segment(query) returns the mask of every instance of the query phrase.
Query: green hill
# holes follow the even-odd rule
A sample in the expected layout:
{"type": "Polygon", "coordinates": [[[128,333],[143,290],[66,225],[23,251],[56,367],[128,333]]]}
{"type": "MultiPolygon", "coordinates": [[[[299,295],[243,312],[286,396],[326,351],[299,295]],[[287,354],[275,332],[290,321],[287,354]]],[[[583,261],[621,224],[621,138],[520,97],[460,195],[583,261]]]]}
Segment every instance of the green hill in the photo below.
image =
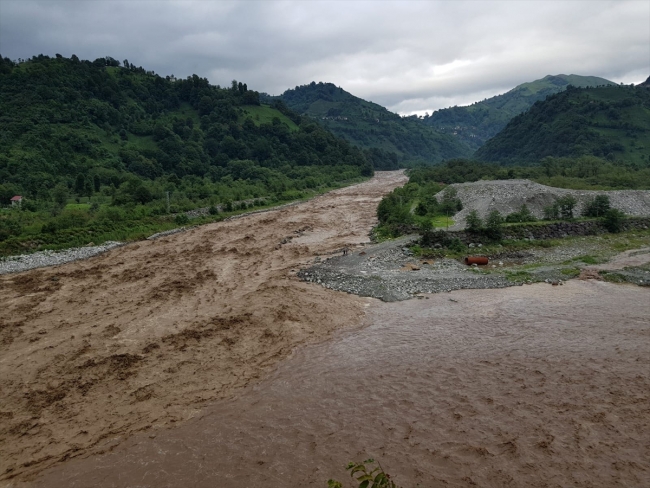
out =
{"type": "Polygon", "coordinates": [[[547,157],[566,157],[595,156],[619,163],[645,166],[650,165],[650,89],[644,86],[614,86],[593,88],[569,88],[542,101],[536,102],[528,111],[513,118],[505,128],[476,152],[475,157],[480,160],[505,164],[536,163],[547,157]]]}
{"type": "Polygon", "coordinates": [[[571,75],[549,75],[541,79],[519,85],[508,92],[473,104],[469,106],[455,107],[439,110],[429,116],[425,116],[422,120],[425,124],[444,132],[452,134],[474,151],[504,128],[513,117],[528,110],[535,102],[543,100],[548,96],[564,90],[570,85],[578,87],[594,87],[604,85],[613,85],[614,83],[598,77],[571,75]]]}
{"type": "Polygon", "coordinates": [[[402,117],[377,104],[363,100],[330,83],[312,83],[285,91],[280,97],[269,97],[270,100],[280,98],[290,109],[314,119],[337,136],[342,137],[364,150],[367,158],[373,162],[375,168],[390,169],[397,168],[399,164],[413,162],[436,163],[451,158],[469,156],[472,152],[452,136],[441,133],[420,123],[417,117],[402,117]]]}
{"type": "Polygon", "coordinates": [[[227,88],[209,85],[208,80],[194,75],[184,79],[162,77],[135,65],[108,57],[90,61],[40,55],[19,63],[0,57],[0,256],[27,247],[32,249],[131,237],[137,228],[149,231],[165,220],[165,214],[218,205],[232,210],[232,202],[264,198],[268,202],[293,199],[371,174],[374,169],[359,149],[281,104],[274,106],[259,104],[259,94],[236,80],[227,88]],[[26,198],[20,212],[7,210],[10,200],[16,194],[26,198]],[[129,226],[133,230],[110,236],[110,230],[129,226]]]}

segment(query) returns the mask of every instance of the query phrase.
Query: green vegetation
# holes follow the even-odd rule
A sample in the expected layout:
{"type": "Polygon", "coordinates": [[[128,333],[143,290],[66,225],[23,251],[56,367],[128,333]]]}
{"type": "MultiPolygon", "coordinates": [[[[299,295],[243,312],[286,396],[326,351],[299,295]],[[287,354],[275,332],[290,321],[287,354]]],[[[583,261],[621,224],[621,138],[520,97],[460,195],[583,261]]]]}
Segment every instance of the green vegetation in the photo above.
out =
{"type": "Polygon", "coordinates": [[[543,162],[544,158],[578,158],[582,156],[593,156],[615,163],[619,166],[626,165],[640,169],[650,167],[650,90],[644,86],[610,86],[594,88],[576,88],[569,85],[566,90],[534,104],[528,111],[513,118],[504,129],[478,149],[475,156],[479,160],[504,164],[535,164],[543,162]]]}
{"type": "Polygon", "coordinates": [[[570,85],[578,87],[593,87],[605,85],[613,85],[613,83],[603,78],[572,75],[548,75],[542,79],[520,85],[504,94],[496,96],[468,106],[459,107],[457,106],[436,111],[432,114],[424,117],[423,122],[427,125],[453,135],[460,141],[473,150],[477,149],[489,139],[493,137],[503,129],[512,118],[528,110],[535,102],[544,100],[548,96],[559,92],[565,89],[570,85]]]}
{"type": "Polygon", "coordinates": [[[650,166],[616,161],[612,162],[592,156],[583,156],[576,158],[544,158],[539,166],[511,166],[505,167],[497,164],[461,159],[451,160],[439,165],[426,167],[419,167],[409,171],[410,181],[421,184],[432,182],[447,184],[470,182],[485,180],[529,179],[545,185],[561,188],[584,190],[649,189],[650,189],[650,166]]]}
{"type": "Polygon", "coordinates": [[[184,222],[183,216],[174,224],[171,215],[197,208],[223,206],[226,211],[244,211],[250,204],[231,203],[264,198],[267,204],[302,198],[372,175],[373,169],[362,151],[277,102],[272,106],[260,104],[259,94],[234,79],[229,87],[214,86],[196,75],[183,79],[159,76],[134,65],[107,57],[93,61],[40,55],[19,63],[0,57],[0,209],[15,195],[26,197],[20,208],[0,212],[0,255],[113,239],[134,238],[184,222]]]}
{"type": "MultiPolygon", "coordinates": [[[[440,165],[408,169],[409,181],[404,187],[395,190],[384,198],[378,208],[379,225],[374,233],[381,238],[397,237],[404,234],[418,232],[427,237],[427,245],[440,244],[447,248],[452,245],[451,241],[445,241],[435,232],[426,233],[437,227],[444,227],[444,221],[462,208],[454,189],[444,186],[448,184],[484,180],[518,178],[529,178],[539,181],[547,170],[545,166],[535,167],[527,166],[507,168],[492,164],[466,160],[452,160],[440,165]],[[436,194],[444,190],[445,194],[439,200],[436,194]]],[[[466,216],[466,230],[498,241],[503,234],[504,226],[537,222],[527,206],[523,205],[518,211],[505,216],[493,212],[483,221],[474,210],[466,216]]],[[[608,195],[597,195],[584,208],[582,219],[599,218],[610,232],[620,232],[625,217],[620,211],[611,209],[608,195]]],[[[567,172],[575,171],[576,176],[569,180],[569,186],[594,189],[611,188],[605,185],[592,185],[596,178],[590,173],[580,173],[585,167],[602,163],[605,167],[611,164],[592,157],[584,157],[576,159],[564,158],[553,161],[567,172]]],[[[549,221],[570,220],[575,218],[576,199],[571,194],[558,199],[545,209],[545,219],[549,221]]],[[[621,174],[629,174],[629,178],[614,178],[615,167],[611,167],[612,183],[616,182],[625,188],[650,188],[650,169],[619,168],[621,174]]]]}
{"type": "Polygon", "coordinates": [[[443,189],[443,185],[434,182],[430,182],[422,186],[417,183],[408,183],[403,187],[395,189],[380,202],[377,213],[380,224],[376,232],[382,237],[395,237],[404,233],[412,232],[415,227],[425,231],[433,228],[453,225],[453,220],[448,218],[463,208],[454,188],[446,188],[443,192],[442,197],[438,201],[436,194],[443,189]]]}
{"type": "Polygon", "coordinates": [[[472,150],[459,143],[453,135],[441,133],[434,128],[425,126],[416,116],[402,117],[377,104],[363,100],[330,83],[312,83],[285,91],[280,97],[262,97],[270,101],[280,99],[290,108],[313,119],[336,135],[344,138],[364,150],[366,157],[376,169],[389,170],[419,162],[427,164],[437,163],[447,159],[470,156],[472,150]]]}
{"type": "MultiPolygon", "coordinates": [[[[377,460],[377,467],[373,467],[375,459],[369,459],[358,463],[350,462],[346,468],[350,472],[350,476],[358,483],[358,488],[399,488],[392,480],[390,475],[385,472],[377,460]]],[[[328,482],[328,488],[343,488],[344,485],[340,482],[330,479],[328,482]]]]}

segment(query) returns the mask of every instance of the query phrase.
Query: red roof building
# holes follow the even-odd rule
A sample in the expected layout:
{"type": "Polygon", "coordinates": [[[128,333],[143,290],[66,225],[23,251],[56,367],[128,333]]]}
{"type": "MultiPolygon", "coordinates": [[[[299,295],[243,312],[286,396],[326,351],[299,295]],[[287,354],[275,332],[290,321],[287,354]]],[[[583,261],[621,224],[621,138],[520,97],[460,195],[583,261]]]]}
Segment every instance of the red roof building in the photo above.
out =
{"type": "Polygon", "coordinates": [[[12,197],[10,201],[11,201],[12,205],[20,205],[23,199],[23,197],[21,196],[15,196],[13,197],[12,197]]]}

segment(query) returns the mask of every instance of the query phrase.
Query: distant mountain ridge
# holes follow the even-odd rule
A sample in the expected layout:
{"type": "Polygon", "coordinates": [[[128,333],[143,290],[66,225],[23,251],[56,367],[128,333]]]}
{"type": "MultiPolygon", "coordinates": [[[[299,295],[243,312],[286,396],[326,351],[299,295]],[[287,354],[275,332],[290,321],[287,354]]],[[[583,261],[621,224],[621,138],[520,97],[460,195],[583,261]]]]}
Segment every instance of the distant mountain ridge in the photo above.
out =
{"type": "Polygon", "coordinates": [[[521,84],[506,93],[466,106],[443,109],[423,118],[422,122],[443,132],[453,134],[460,141],[473,150],[477,149],[503,129],[512,118],[527,110],[536,102],[542,100],[549,96],[564,90],[570,85],[578,87],[593,87],[605,85],[615,85],[615,83],[600,77],[559,74],[561,75],[548,75],[539,80],[521,84]]]}
{"type": "Polygon", "coordinates": [[[313,119],[336,135],[343,138],[365,150],[366,157],[371,160],[375,168],[394,169],[401,163],[415,162],[436,163],[452,158],[471,156],[472,150],[457,140],[453,135],[441,133],[434,128],[425,126],[415,117],[402,117],[377,104],[367,101],[355,96],[331,83],[312,82],[288,90],[278,97],[262,96],[262,100],[281,100],[292,110],[313,119]]]}
{"type": "Polygon", "coordinates": [[[642,168],[650,168],[650,91],[645,83],[637,86],[617,85],[592,88],[570,88],[534,104],[528,111],[513,118],[504,129],[478,149],[474,157],[481,161],[505,164],[539,163],[547,157],[562,158],[577,158],[589,155],[605,159],[617,164],[642,168]]]}

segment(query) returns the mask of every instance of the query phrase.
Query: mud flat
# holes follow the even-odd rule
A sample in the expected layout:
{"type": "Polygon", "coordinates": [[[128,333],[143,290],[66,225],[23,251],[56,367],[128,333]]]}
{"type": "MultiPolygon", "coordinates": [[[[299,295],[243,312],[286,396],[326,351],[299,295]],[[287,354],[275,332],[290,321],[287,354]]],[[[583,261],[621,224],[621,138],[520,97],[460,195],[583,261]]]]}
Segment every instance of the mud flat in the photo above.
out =
{"type": "Polygon", "coordinates": [[[646,486],[650,469],[650,320],[650,289],[595,281],[572,280],[560,288],[543,284],[494,290],[463,290],[429,296],[429,300],[416,300],[388,303],[373,301],[366,316],[367,328],[338,333],[334,339],[301,349],[266,379],[232,400],[217,401],[179,428],[137,434],[107,454],[69,461],[43,473],[31,486],[43,487],[95,486],[100,487],[251,487],[324,486],[327,478],[349,479],[343,467],[349,461],[375,457],[404,487],[531,486],[572,486],[583,487],[646,486]]]}
{"type": "Polygon", "coordinates": [[[0,277],[0,487],[28,479],[45,468],[88,454],[108,451],[138,430],[149,433],[193,419],[207,401],[228,397],[268,373],[299,344],[321,341],[336,330],[360,323],[367,300],[302,282],[294,275],[298,268],[339,251],[346,245],[353,249],[368,241],[368,232],[376,222],[376,207],[383,195],[407,181],[402,172],[387,172],[359,185],[337,190],[296,206],[199,227],[181,233],[125,246],[87,260],[0,277]]]}

